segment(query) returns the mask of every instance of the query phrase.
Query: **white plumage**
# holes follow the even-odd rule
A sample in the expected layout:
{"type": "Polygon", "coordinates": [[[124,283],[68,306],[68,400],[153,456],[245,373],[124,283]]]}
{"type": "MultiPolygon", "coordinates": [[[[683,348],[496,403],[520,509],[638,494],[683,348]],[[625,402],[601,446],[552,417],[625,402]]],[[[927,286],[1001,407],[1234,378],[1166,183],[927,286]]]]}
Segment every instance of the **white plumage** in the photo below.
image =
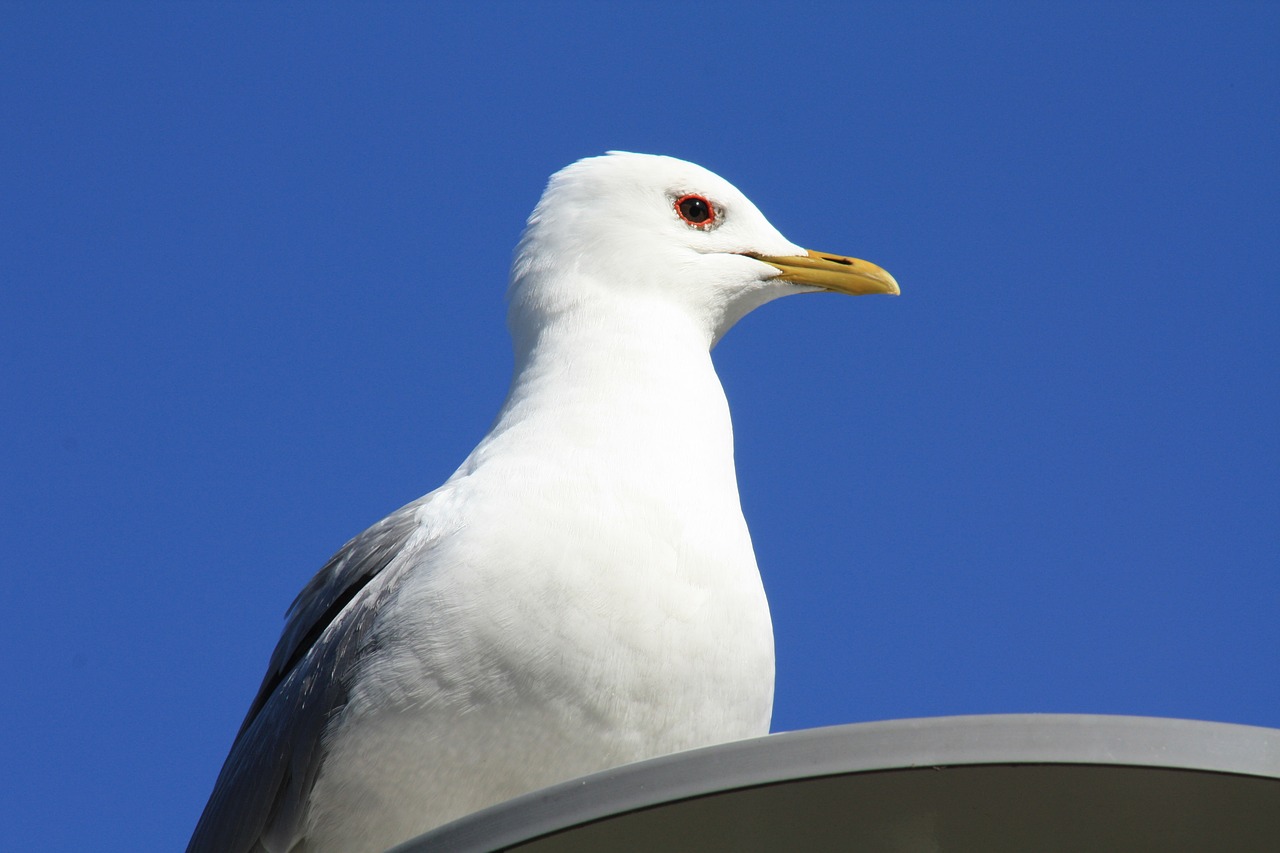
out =
{"type": "Polygon", "coordinates": [[[737,492],[729,411],[709,354],[714,343],[745,313],[778,296],[815,289],[897,293],[892,277],[866,262],[807,252],[784,238],[736,188],[699,166],[664,157],[615,153],[572,164],[552,178],[519,243],[508,298],[516,368],[509,393],[489,433],[446,483],[350,541],[299,595],[260,692],[223,769],[188,851],[347,853],[382,850],[451,819],[527,791],[630,761],[768,732],[775,667],[770,616],[737,492]]]}

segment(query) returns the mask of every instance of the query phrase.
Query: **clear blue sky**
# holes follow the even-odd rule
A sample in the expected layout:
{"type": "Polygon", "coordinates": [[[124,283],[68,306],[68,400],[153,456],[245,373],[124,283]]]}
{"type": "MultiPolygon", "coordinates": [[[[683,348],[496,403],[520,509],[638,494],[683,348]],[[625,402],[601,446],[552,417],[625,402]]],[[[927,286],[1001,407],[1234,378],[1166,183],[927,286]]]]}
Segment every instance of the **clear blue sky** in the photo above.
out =
{"type": "Polygon", "coordinates": [[[741,492],[774,611],[779,656],[775,730],[910,716],[1006,712],[1086,712],[1158,715],[1280,726],[1280,6],[1273,4],[818,4],[802,11],[709,2],[614,11],[599,5],[29,3],[0,5],[0,458],[4,792],[0,817],[11,850],[173,851],[185,843],[259,680],[293,594],[346,538],[442,481],[485,430],[506,388],[510,363],[502,297],[512,246],[549,173],[578,158],[616,148],[691,158],[737,183],[793,241],[880,262],[902,282],[901,299],[810,296],[773,303],[740,323],[715,354],[735,415],[741,492]]]}

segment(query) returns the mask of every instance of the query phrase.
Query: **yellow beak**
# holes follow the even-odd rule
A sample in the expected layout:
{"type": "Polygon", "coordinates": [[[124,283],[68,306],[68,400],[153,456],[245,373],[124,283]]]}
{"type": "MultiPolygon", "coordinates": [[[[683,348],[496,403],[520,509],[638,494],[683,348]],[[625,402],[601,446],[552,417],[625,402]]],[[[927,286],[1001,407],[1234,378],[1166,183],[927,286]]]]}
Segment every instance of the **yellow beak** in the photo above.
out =
{"type": "Polygon", "coordinates": [[[879,266],[860,259],[812,251],[808,251],[806,256],[766,256],[753,253],[745,253],[751,257],[779,269],[782,273],[778,278],[785,281],[815,286],[834,292],[856,295],[875,294],[900,295],[900,289],[894,277],[879,266]]]}

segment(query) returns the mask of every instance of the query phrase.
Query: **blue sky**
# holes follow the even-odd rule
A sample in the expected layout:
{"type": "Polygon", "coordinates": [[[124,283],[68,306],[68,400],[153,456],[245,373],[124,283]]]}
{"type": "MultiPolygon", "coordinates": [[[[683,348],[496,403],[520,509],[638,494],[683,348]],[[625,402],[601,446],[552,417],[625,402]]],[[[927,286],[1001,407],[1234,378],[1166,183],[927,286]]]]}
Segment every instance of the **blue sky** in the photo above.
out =
{"type": "Polygon", "coordinates": [[[258,682],[293,594],[346,538],[442,481],[485,430],[506,388],[510,363],[502,297],[512,245],[551,171],[607,148],[670,154],[699,162],[738,184],[792,241],[881,263],[901,281],[901,299],[792,298],[744,319],[715,353],[734,412],[741,493],[773,609],[779,659],[775,730],[910,716],[1010,712],[1143,713],[1280,727],[1280,280],[1280,13],[1274,4],[814,4],[804,11],[712,2],[613,9],[597,5],[0,4],[0,358],[0,471],[5,769],[0,819],[13,850],[173,850],[185,843],[258,682]]]}

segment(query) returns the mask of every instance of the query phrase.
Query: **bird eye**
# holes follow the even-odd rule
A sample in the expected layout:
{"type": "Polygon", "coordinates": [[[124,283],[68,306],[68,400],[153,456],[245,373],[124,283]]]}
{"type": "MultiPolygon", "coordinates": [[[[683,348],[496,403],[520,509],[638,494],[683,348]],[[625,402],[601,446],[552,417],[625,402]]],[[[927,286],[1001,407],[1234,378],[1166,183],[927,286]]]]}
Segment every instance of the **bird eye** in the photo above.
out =
{"type": "Polygon", "coordinates": [[[680,217],[688,224],[703,231],[715,224],[716,212],[712,204],[705,198],[698,195],[688,194],[676,199],[675,208],[680,217]]]}

